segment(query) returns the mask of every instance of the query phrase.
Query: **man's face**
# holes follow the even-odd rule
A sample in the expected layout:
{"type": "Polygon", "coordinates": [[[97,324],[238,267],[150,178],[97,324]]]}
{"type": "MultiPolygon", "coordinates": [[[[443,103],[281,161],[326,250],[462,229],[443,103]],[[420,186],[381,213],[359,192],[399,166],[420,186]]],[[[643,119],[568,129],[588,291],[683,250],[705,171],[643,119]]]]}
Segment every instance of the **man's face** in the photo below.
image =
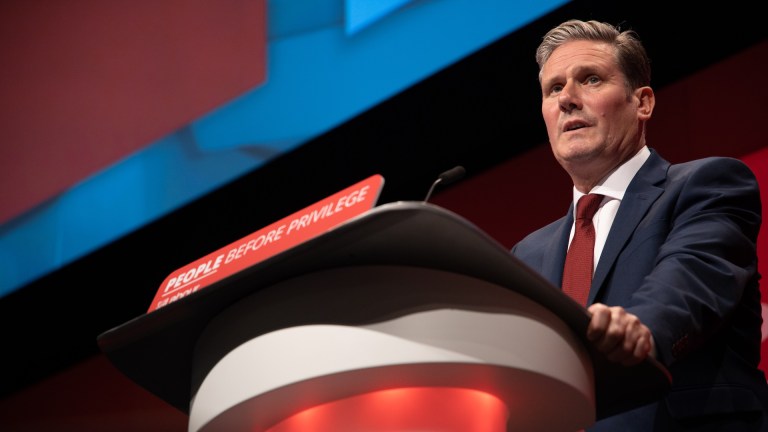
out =
{"type": "Polygon", "coordinates": [[[642,104],[642,91],[629,92],[625,77],[617,65],[614,49],[608,44],[590,41],[572,41],[558,47],[543,66],[541,73],[542,97],[542,114],[545,121],[551,146],[556,159],[572,175],[582,176],[586,173],[601,178],[618,165],[636,153],[643,144],[640,139],[641,127],[638,107],[642,104]]]}

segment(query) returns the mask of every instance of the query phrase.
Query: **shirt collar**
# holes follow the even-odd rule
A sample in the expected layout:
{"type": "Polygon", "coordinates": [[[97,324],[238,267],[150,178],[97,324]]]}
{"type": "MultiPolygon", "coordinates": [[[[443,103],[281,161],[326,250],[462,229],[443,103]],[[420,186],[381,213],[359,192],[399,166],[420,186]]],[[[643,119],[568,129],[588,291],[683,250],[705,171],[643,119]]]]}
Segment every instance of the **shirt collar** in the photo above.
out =
{"type": "MultiPolygon", "coordinates": [[[[634,156],[616,168],[599,182],[590,192],[603,195],[610,198],[621,200],[631,181],[650,155],[650,151],[647,146],[643,146],[634,156]]],[[[581,196],[585,195],[573,187],[573,202],[577,203],[581,196]]]]}

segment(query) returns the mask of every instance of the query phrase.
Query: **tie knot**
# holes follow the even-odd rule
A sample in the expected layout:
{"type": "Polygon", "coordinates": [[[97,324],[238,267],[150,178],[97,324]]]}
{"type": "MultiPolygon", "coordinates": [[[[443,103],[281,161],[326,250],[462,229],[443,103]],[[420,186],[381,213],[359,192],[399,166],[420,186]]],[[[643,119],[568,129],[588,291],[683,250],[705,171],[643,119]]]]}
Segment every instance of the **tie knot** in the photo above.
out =
{"type": "Polygon", "coordinates": [[[586,219],[591,220],[597,211],[601,202],[603,198],[603,195],[597,194],[588,194],[581,197],[578,202],[577,207],[576,215],[576,219],[586,219]]]}

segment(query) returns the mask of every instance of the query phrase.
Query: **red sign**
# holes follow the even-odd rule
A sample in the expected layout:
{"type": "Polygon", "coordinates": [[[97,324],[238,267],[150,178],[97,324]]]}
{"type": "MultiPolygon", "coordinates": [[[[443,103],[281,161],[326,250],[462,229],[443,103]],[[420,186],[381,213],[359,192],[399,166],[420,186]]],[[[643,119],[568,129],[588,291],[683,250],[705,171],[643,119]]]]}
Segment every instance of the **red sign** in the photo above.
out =
{"type": "Polygon", "coordinates": [[[384,180],[381,175],[374,175],[329,197],[257,231],[171,273],[160,286],[148,311],[151,312],[264,260],[326,232],[336,226],[373,208],[379,196],[384,180]]]}

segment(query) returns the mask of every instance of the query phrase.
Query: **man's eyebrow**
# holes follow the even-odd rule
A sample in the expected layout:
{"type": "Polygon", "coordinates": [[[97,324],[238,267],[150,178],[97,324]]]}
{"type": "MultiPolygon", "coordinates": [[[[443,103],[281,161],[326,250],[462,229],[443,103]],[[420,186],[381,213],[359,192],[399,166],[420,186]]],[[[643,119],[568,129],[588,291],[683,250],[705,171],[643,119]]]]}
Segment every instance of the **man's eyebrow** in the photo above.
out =
{"type": "Polygon", "coordinates": [[[573,69],[574,75],[582,75],[586,73],[595,73],[599,71],[600,67],[599,65],[591,63],[585,64],[579,64],[574,66],[573,69]]]}
{"type": "Polygon", "coordinates": [[[551,86],[553,83],[557,82],[562,81],[562,74],[558,74],[556,75],[551,75],[547,77],[543,76],[542,75],[541,84],[542,88],[546,88],[551,86]]]}
{"type": "MultiPolygon", "coordinates": [[[[582,64],[574,65],[571,69],[569,73],[577,76],[587,74],[596,74],[601,75],[600,70],[601,69],[599,65],[589,63],[591,64],[582,64]]],[[[542,84],[549,83],[553,81],[558,81],[563,80],[564,73],[560,73],[547,77],[543,77],[542,84]]]]}

